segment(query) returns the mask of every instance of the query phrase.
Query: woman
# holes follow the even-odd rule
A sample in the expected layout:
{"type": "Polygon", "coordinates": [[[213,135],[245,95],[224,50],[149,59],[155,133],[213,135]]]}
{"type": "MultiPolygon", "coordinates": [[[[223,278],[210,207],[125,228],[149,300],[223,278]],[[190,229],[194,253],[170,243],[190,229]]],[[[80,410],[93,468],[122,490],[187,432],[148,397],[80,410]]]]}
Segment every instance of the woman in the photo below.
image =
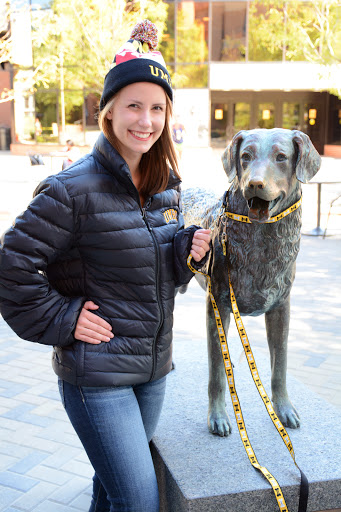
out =
{"type": "Polygon", "coordinates": [[[210,232],[193,226],[184,230],[180,207],[180,180],[169,125],[172,103],[171,82],[161,54],[155,51],[156,28],[146,20],[134,29],[130,41],[117,52],[114,66],[106,76],[101,102],[99,122],[102,132],[92,152],[62,172],[45,180],[38,188],[34,200],[4,236],[0,257],[0,284],[1,314],[18,335],[25,339],[54,346],[53,367],[58,376],[62,402],[95,470],[90,512],[118,511],[155,512],[159,509],[157,482],[148,445],[156,426],[164,398],[166,376],[172,366],[171,343],[175,287],[188,282],[193,277],[186,264],[189,251],[198,266],[209,250],[210,232]]]}

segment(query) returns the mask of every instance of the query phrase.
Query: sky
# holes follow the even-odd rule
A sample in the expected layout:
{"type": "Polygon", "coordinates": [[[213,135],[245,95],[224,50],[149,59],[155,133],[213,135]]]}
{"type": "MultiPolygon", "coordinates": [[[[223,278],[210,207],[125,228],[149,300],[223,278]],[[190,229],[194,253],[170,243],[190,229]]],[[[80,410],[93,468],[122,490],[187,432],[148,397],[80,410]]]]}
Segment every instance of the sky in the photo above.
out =
{"type": "Polygon", "coordinates": [[[36,6],[42,8],[47,7],[51,4],[51,0],[31,0],[31,3],[32,7],[36,6]]]}
{"type": "MultiPolygon", "coordinates": [[[[32,7],[41,8],[47,7],[51,4],[51,0],[11,0],[11,5],[14,6],[21,7],[25,5],[31,5],[32,7]]],[[[0,0],[0,5],[3,1],[5,4],[5,0],[0,0]]]]}

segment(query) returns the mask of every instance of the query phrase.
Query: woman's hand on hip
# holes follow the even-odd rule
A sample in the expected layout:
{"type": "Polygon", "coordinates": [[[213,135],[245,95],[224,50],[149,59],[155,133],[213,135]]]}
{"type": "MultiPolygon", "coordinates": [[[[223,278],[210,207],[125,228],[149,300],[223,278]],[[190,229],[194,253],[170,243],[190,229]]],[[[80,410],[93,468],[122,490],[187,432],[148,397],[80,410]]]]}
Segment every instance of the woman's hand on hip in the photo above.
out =
{"type": "Polygon", "coordinates": [[[206,253],[210,250],[210,244],[212,233],[210,229],[199,229],[195,231],[193,238],[191,249],[190,253],[195,261],[198,262],[205,257],[206,253]]]}
{"type": "Polygon", "coordinates": [[[114,337],[111,325],[103,319],[91,312],[90,310],[95,310],[100,307],[91,301],[87,301],[83,306],[76,325],[74,336],[77,340],[92,344],[99,344],[102,342],[107,342],[114,337]]]}

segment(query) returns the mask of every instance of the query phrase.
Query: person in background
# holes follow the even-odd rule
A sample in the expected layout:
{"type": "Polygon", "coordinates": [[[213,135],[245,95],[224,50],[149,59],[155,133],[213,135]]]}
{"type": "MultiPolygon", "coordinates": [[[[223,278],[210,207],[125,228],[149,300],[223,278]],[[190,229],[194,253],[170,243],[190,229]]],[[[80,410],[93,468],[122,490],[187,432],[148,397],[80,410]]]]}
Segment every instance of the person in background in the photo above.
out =
{"type": "Polygon", "coordinates": [[[78,160],[81,156],[79,148],[75,146],[73,141],[69,138],[66,142],[66,147],[63,152],[65,153],[66,158],[63,160],[62,169],[63,170],[70,166],[73,163],[78,160]]]}
{"type": "Polygon", "coordinates": [[[36,116],[34,125],[35,127],[35,136],[38,137],[42,134],[42,126],[40,121],[38,117],[37,118],[36,116]]]}
{"type": "Polygon", "coordinates": [[[172,137],[179,155],[179,159],[183,158],[182,157],[183,148],[185,132],[185,128],[184,126],[180,121],[178,114],[175,119],[175,121],[172,126],[172,137]]]}
{"type": "Polygon", "coordinates": [[[150,21],[144,20],[135,27],[128,42],[118,50],[112,67],[106,76],[100,104],[99,122],[101,133],[91,153],[78,160],[63,171],[48,178],[37,187],[35,197],[27,209],[3,236],[0,253],[0,310],[4,319],[21,338],[53,346],[53,368],[58,377],[62,403],[94,469],[92,501],[88,512],[157,512],[159,508],[158,487],[149,445],[160,416],[167,378],[172,366],[172,332],[175,288],[189,282],[193,275],[186,263],[190,253],[198,270],[205,263],[210,247],[211,232],[196,226],[184,228],[180,195],[181,181],[170,127],[173,94],[170,78],[161,53],[156,51],[157,29],[150,21]]]}

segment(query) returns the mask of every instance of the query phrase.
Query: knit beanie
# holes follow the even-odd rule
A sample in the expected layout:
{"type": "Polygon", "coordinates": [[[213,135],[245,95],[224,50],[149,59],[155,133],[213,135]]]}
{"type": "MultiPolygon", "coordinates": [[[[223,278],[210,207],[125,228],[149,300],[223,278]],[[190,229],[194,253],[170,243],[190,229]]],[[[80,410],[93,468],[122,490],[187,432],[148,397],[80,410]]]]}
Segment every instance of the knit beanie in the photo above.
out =
{"type": "Polygon", "coordinates": [[[130,38],[118,51],[115,57],[110,70],[105,77],[104,87],[100,102],[100,111],[104,108],[107,102],[112,98],[114,94],[127,85],[138,82],[151,82],[162,86],[172,102],[173,95],[170,76],[166,68],[166,65],[161,53],[155,50],[158,42],[157,29],[155,25],[148,20],[143,20],[136,25],[131,34],[130,38]]]}

